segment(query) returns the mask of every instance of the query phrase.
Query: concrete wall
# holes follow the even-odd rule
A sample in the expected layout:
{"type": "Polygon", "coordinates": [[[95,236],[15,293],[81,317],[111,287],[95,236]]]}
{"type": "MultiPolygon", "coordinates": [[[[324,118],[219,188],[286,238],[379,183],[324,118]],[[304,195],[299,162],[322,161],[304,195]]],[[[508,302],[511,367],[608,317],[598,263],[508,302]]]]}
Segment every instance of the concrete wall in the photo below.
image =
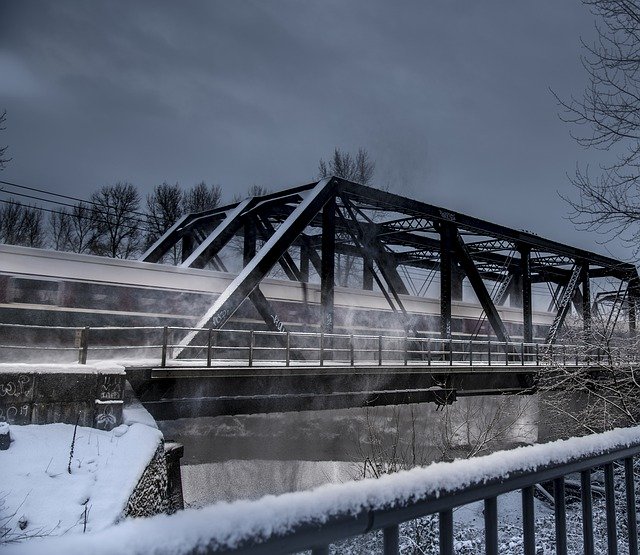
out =
{"type": "Polygon", "coordinates": [[[121,367],[107,368],[68,366],[18,365],[0,365],[0,421],[15,425],[61,423],[75,424],[109,430],[122,423],[123,396],[125,376],[124,371],[121,367]]]}

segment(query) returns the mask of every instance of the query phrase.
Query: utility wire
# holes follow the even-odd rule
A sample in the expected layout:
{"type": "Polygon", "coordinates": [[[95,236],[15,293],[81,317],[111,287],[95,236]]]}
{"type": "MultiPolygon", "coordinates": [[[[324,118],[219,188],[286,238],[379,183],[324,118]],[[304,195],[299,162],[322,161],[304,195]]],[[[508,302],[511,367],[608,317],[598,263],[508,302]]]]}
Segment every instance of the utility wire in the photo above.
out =
{"type": "MultiPolygon", "coordinates": [[[[36,188],[18,184],[0,179],[0,184],[2,184],[17,188],[45,194],[48,195],[75,201],[85,204],[88,204],[103,208],[105,207],[114,209],[115,207],[106,204],[101,204],[94,201],[86,200],[71,196],[52,192],[36,188]]],[[[131,212],[146,219],[147,214],[135,211],[131,212]]],[[[53,202],[52,200],[47,202],[53,202]]]]}
{"type": "MultiPolygon", "coordinates": [[[[52,214],[56,214],[58,215],[89,220],[95,220],[97,216],[85,216],[78,214],[70,214],[70,213],[43,207],[34,204],[33,206],[29,206],[29,208],[52,214]]],[[[124,224],[121,224],[120,227],[131,230],[138,230],[154,234],[158,232],[145,227],[135,227],[124,224]]],[[[0,203],[11,205],[18,205],[19,203],[13,200],[0,199],[0,203]]],[[[97,217],[99,223],[110,224],[107,220],[97,217]]]]}

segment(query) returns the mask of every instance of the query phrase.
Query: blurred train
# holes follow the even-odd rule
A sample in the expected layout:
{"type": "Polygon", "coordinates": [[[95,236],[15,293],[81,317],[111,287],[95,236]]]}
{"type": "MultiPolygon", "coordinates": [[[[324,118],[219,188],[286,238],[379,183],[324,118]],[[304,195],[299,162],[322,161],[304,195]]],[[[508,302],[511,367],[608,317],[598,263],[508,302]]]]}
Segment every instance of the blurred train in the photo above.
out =
{"type": "MultiPolygon", "coordinates": [[[[6,245],[0,245],[0,323],[54,326],[193,326],[235,276],[229,273],[183,268],[167,265],[6,245]]],[[[403,333],[403,321],[400,315],[392,311],[381,292],[335,287],[334,332],[339,333],[403,333]]],[[[320,321],[320,285],[265,278],[259,288],[275,308],[282,322],[291,331],[317,331],[320,321]]],[[[459,301],[452,301],[452,332],[457,335],[485,337],[491,332],[479,304],[459,301]]],[[[439,329],[440,299],[401,295],[402,301],[417,330],[426,334],[436,334],[439,329]]],[[[235,329],[264,329],[265,325],[250,301],[246,300],[225,327],[235,329]]],[[[499,313],[513,339],[519,340],[522,335],[522,311],[518,308],[499,306],[499,313]]],[[[533,311],[534,338],[543,338],[554,317],[554,313],[533,311]]],[[[8,332],[0,330],[0,338],[8,332]]]]}

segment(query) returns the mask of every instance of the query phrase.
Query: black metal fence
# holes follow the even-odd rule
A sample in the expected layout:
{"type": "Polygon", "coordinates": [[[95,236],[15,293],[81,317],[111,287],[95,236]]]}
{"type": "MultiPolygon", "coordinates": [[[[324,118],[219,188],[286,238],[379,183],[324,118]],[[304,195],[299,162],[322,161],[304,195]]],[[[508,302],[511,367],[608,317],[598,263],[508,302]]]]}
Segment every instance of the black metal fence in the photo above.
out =
{"type": "Polygon", "coordinates": [[[603,467],[607,543],[609,555],[616,555],[619,551],[619,543],[626,544],[624,551],[634,555],[638,553],[635,486],[633,458],[640,453],[640,443],[634,443],[628,446],[571,458],[561,463],[550,463],[529,471],[517,470],[487,481],[477,480],[453,490],[443,488],[412,500],[398,500],[380,508],[365,508],[356,513],[333,514],[320,523],[303,523],[293,526],[286,534],[247,538],[238,545],[211,544],[208,549],[200,552],[209,554],[234,553],[242,554],[289,553],[311,550],[313,555],[328,554],[331,545],[352,536],[360,536],[376,530],[382,530],[384,555],[399,554],[400,542],[399,526],[403,523],[430,515],[438,514],[439,528],[439,552],[443,555],[454,554],[453,509],[479,500],[484,503],[484,552],[488,555],[498,555],[499,549],[497,495],[520,490],[522,502],[522,529],[524,555],[536,554],[536,530],[534,508],[534,489],[537,484],[552,482],[553,492],[556,555],[567,554],[567,526],[565,492],[565,480],[568,475],[579,474],[582,521],[582,547],[585,555],[595,554],[594,531],[594,514],[592,500],[592,472],[597,468],[603,467]],[[617,507],[614,491],[614,465],[620,466],[624,473],[624,507],[617,507]],[[626,542],[619,542],[616,524],[617,519],[625,519],[628,538],[626,542]]]}
{"type": "Polygon", "coordinates": [[[555,366],[618,365],[638,362],[635,350],[614,347],[585,349],[582,345],[530,343],[520,341],[504,342],[461,336],[445,339],[428,335],[417,337],[393,335],[347,334],[312,332],[281,332],[256,330],[150,326],[134,327],[77,327],[0,324],[3,332],[0,342],[0,358],[11,361],[34,360],[39,355],[46,355],[47,359],[86,364],[89,359],[98,360],[106,358],[156,358],[160,367],[179,365],[177,357],[208,367],[226,364],[253,366],[290,365],[370,365],[473,366],[555,366]],[[195,332],[194,340],[186,347],[182,342],[184,335],[195,332]],[[29,341],[29,334],[34,332],[38,335],[29,341]]]}

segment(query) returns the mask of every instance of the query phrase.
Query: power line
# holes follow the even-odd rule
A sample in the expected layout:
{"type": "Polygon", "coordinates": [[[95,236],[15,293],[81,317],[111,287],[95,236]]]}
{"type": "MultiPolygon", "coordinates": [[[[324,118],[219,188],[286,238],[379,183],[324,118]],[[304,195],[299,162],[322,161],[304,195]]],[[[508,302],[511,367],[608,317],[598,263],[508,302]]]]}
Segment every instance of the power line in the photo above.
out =
{"type": "MultiPolygon", "coordinates": [[[[0,184],[7,185],[13,187],[41,193],[52,196],[65,199],[70,200],[84,204],[88,204],[103,208],[105,207],[113,209],[116,207],[105,204],[98,203],[94,201],[82,199],[75,197],[32,187],[2,180],[0,180],[0,184]]],[[[131,213],[146,218],[147,214],[135,211],[131,211],[131,213]]],[[[55,202],[45,199],[40,199],[49,202],[55,202]]]]}
{"type": "MultiPolygon", "coordinates": [[[[28,206],[29,208],[53,214],[75,218],[90,220],[95,220],[96,216],[84,216],[80,214],[70,214],[70,213],[43,207],[36,205],[28,206]]],[[[121,224],[122,228],[128,229],[133,231],[138,230],[149,233],[155,233],[157,232],[144,227],[137,227],[129,226],[125,224],[121,224]]],[[[13,200],[0,199],[0,203],[11,205],[19,205],[20,203],[13,200]]],[[[108,220],[98,218],[99,222],[105,224],[109,224],[108,220]]]]}

